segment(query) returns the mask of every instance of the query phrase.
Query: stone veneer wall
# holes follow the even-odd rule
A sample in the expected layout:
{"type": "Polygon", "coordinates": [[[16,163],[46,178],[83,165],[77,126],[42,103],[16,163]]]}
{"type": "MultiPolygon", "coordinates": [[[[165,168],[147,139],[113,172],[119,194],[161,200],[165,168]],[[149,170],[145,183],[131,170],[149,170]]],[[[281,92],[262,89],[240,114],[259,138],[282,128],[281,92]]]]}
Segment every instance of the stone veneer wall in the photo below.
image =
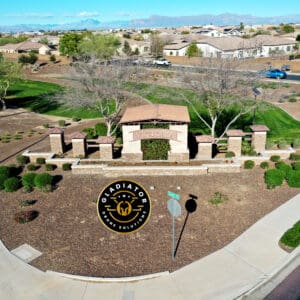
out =
{"type": "Polygon", "coordinates": [[[64,153],[64,146],[65,148],[64,142],[64,138],[63,133],[61,134],[50,134],[49,136],[50,140],[50,144],[51,150],[53,153],[60,154],[64,153]]]}
{"type": "Polygon", "coordinates": [[[252,136],[252,140],[251,144],[254,150],[258,153],[263,153],[261,152],[265,151],[266,143],[267,133],[265,132],[253,132],[252,136]]]}
{"type": "Polygon", "coordinates": [[[233,152],[235,153],[235,157],[240,157],[241,155],[242,137],[235,137],[229,136],[228,139],[228,152],[233,152]]]}
{"type": "Polygon", "coordinates": [[[141,130],[140,129],[140,125],[122,125],[123,146],[121,157],[125,160],[140,161],[143,159],[143,154],[141,150],[141,140],[133,141],[133,131],[141,130]]]}
{"type": "Polygon", "coordinates": [[[174,125],[170,124],[169,129],[172,130],[177,131],[177,141],[171,140],[169,141],[170,145],[170,150],[168,156],[168,160],[171,161],[189,161],[188,137],[188,125],[186,124],[178,125],[174,125]]]}

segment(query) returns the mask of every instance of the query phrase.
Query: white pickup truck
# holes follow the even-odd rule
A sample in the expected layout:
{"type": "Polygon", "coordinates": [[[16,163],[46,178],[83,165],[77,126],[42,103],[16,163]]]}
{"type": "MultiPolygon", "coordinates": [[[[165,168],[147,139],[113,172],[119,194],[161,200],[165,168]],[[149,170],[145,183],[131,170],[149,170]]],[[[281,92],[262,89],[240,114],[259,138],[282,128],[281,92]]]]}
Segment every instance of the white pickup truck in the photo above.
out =
{"type": "Polygon", "coordinates": [[[171,62],[164,58],[159,58],[154,60],[153,59],[153,64],[157,66],[166,66],[168,67],[172,65],[171,62]]]}

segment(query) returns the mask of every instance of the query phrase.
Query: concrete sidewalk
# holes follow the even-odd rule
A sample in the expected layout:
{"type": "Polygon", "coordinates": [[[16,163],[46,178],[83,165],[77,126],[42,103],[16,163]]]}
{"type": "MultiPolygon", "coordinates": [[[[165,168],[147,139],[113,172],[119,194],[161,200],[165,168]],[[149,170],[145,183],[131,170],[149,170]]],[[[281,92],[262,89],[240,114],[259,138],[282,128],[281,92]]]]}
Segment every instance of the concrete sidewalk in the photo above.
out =
{"type": "Polygon", "coordinates": [[[222,249],[181,269],[169,274],[165,274],[156,278],[129,282],[89,282],[65,278],[56,273],[40,271],[25,263],[12,254],[0,243],[0,299],[6,300],[33,299],[54,300],[77,299],[86,300],[90,299],[123,300],[172,299],[176,300],[191,299],[237,299],[262,282],[288,261],[291,255],[295,256],[295,252],[290,254],[282,250],[278,245],[278,240],[284,232],[300,219],[300,194],[295,197],[260,220],[231,243],[222,249]]]}

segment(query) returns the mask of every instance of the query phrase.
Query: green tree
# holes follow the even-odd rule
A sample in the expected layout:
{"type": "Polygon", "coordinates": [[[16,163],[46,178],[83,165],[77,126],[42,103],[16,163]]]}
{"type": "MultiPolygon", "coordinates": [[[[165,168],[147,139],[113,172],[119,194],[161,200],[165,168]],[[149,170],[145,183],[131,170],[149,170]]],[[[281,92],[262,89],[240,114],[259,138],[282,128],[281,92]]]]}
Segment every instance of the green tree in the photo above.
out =
{"type": "Polygon", "coordinates": [[[50,61],[54,63],[57,61],[55,60],[57,60],[55,55],[53,54],[51,54],[49,58],[50,61]]]}
{"type": "Polygon", "coordinates": [[[82,34],[72,33],[65,33],[60,39],[59,46],[59,50],[62,55],[67,55],[74,56],[78,55],[78,47],[83,38],[82,34]]]}
{"type": "Polygon", "coordinates": [[[202,56],[202,52],[197,46],[197,44],[194,40],[189,46],[186,53],[189,58],[192,57],[197,57],[202,56]]]}
{"type": "Polygon", "coordinates": [[[138,48],[135,48],[134,53],[133,51],[133,55],[140,55],[140,52],[138,48]]]}
{"type": "Polygon", "coordinates": [[[97,34],[99,35],[94,35],[89,38],[82,41],[79,46],[80,55],[92,57],[99,59],[106,60],[110,59],[115,55],[118,48],[120,47],[121,43],[118,37],[108,34],[97,34]]]}
{"type": "Polygon", "coordinates": [[[5,100],[7,93],[12,81],[16,79],[21,77],[21,69],[19,64],[15,62],[5,60],[2,56],[2,58],[0,58],[0,102],[2,105],[2,109],[5,110],[6,108],[6,104],[5,100]]]}
{"type": "Polygon", "coordinates": [[[18,61],[19,63],[24,65],[27,64],[33,64],[31,65],[35,64],[38,59],[38,57],[35,53],[31,52],[30,51],[29,55],[25,55],[23,54],[19,56],[18,61]]]}
{"type": "Polygon", "coordinates": [[[122,50],[127,56],[128,54],[128,56],[132,54],[132,50],[127,40],[126,42],[125,40],[124,45],[122,50]]]}
{"type": "Polygon", "coordinates": [[[288,24],[284,24],[281,26],[281,30],[285,33],[290,33],[295,32],[295,28],[292,26],[288,24]]]}

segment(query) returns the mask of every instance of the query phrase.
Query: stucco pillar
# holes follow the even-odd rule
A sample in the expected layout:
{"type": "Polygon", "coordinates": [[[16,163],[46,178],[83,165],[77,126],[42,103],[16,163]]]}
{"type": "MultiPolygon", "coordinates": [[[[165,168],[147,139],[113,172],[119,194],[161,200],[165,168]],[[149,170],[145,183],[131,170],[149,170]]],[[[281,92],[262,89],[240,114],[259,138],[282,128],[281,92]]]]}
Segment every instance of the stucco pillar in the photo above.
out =
{"type": "Polygon", "coordinates": [[[187,124],[175,125],[170,124],[168,129],[172,130],[177,131],[177,141],[171,140],[169,141],[170,145],[170,150],[168,156],[168,160],[171,161],[181,161],[179,162],[189,161],[188,137],[188,126],[187,124]]]}
{"type": "Polygon", "coordinates": [[[200,136],[196,136],[196,141],[198,144],[198,152],[195,158],[196,159],[203,160],[212,159],[212,147],[214,140],[214,138],[210,136],[206,135],[202,135],[200,136]]]}
{"type": "Polygon", "coordinates": [[[73,153],[73,157],[86,157],[86,148],[87,150],[86,143],[86,133],[76,132],[72,134],[71,133],[72,147],[73,153]]]}
{"type": "Polygon", "coordinates": [[[58,128],[53,128],[49,130],[50,145],[51,151],[52,152],[56,154],[60,154],[64,153],[65,146],[64,139],[64,132],[62,129],[58,128]]]}
{"type": "Polygon", "coordinates": [[[139,130],[140,130],[140,125],[122,125],[122,130],[123,144],[122,153],[121,155],[122,159],[131,160],[142,160],[143,158],[143,154],[141,150],[141,140],[134,140],[133,137],[133,132],[139,130]]]}
{"type": "Polygon", "coordinates": [[[253,148],[257,153],[261,153],[265,151],[266,149],[267,132],[269,131],[269,128],[264,125],[252,125],[250,127],[253,132],[252,135],[251,145],[253,148]]]}
{"type": "Polygon", "coordinates": [[[97,140],[98,144],[99,142],[99,147],[100,159],[105,160],[112,160],[113,158],[113,147],[115,140],[115,138],[114,137],[106,136],[100,136],[97,140]]]}
{"type": "Polygon", "coordinates": [[[228,137],[228,152],[234,152],[236,157],[240,157],[241,156],[242,138],[244,136],[244,132],[241,130],[228,130],[226,133],[228,137]]]}

